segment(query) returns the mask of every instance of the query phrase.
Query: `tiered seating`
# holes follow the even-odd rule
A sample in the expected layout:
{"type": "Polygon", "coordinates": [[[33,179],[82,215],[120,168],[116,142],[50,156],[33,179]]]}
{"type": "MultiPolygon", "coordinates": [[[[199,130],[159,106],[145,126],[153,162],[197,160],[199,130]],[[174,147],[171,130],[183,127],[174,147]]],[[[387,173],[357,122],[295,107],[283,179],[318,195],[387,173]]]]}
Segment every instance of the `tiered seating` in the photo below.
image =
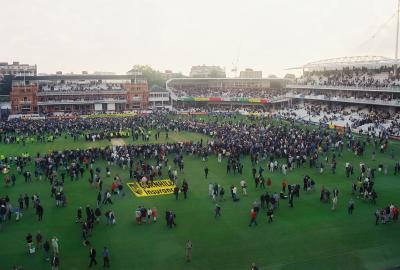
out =
{"type": "Polygon", "coordinates": [[[79,91],[115,91],[122,90],[122,85],[120,84],[102,83],[93,82],[90,82],[86,83],[79,84],[75,83],[67,83],[63,84],[59,83],[45,84],[39,86],[39,91],[43,91],[47,92],[52,91],[60,92],[79,91]]]}
{"type": "Polygon", "coordinates": [[[356,69],[348,70],[350,69],[340,70],[318,71],[305,72],[302,77],[296,80],[296,83],[302,85],[310,85],[333,86],[344,86],[367,87],[393,87],[400,86],[400,80],[396,79],[393,73],[393,68],[389,67],[390,68],[385,67],[378,69],[356,69]]]}
{"type": "Polygon", "coordinates": [[[282,95],[282,91],[267,89],[256,88],[248,89],[237,89],[215,88],[188,88],[174,88],[173,90],[176,96],[181,97],[209,97],[232,98],[273,98],[282,95]]]}
{"type": "Polygon", "coordinates": [[[325,106],[312,104],[314,105],[297,106],[293,108],[281,110],[277,113],[283,117],[300,120],[308,121],[316,123],[322,122],[342,126],[348,126],[355,130],[366,132],[385,132],[392,136],[400,136],[400,113],[392,114],[387,112],[379,111],[376,112],[365,109],[359,109],[355,107],[351,108],[342,106],[325,106]]]}

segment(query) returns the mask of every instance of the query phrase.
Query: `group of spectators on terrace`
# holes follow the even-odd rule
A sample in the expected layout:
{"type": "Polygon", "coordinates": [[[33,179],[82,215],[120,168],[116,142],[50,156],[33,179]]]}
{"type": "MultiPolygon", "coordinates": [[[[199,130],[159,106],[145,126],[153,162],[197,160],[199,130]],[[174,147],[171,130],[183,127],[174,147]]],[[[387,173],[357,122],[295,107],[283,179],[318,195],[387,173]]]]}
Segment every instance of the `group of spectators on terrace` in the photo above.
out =
{"type": "Polygon", "coordinates": [[[40,102],[68,102],[75,101],[80,102],[78,101],[84,102],[82,101],[88,102],[99,101],[108,100],[113,101],[122,100],[126,100],[126,96],[124,95],[117,95],[113,94],[112,96],[108,95],[97,94],[93,95],[76,95],[73,93],[69,94],[71,95],[65,96],[50,96],[39,97],[38,100],[40,102]]]}
{"type": "Polygon", "coordinates": [[[393,95],[379,92],[367,92],[357,91],[357,93],[350,91],[337,91],[315,90],[303,90],[298,89],[288,92],[288,96],[296,96],[307,97],[315,99],[331,100],[348,99],[363,102],[361,101],[369,102],[374,101],[372,102],[394,103],[394,104],[399,103],[400,100],[396,98],[397,93],[393,95]]]}
{"type": "Polygon", "coordinates": [[[334,86],[368,87],[393,87],[400,86],[400,80],[394,76],[393,71],[393,67],[386,67],[386,66],[378,69],[356,68],[352,69],[346,68],[339,70],[334,70],[312,71],[305,72],[302,77],[296,80],[296,84],[307,85],[334,86]]]}
{"type": "Polygon", "coordinates": [[[121,90],[123,89],[121,84],[117,83],[109,83],[94,81],[89,81],[91,82],[75,83],[69,82],[63,83],[55,82],[43,84],[39,84],[39,91],[47,92],[54,91],[58,92],[81,91],[116,91],[121,90]]]}
{"type": "Polygon", "coordinates": [[[380,132],[396,137],[400,136],[400,113],[390,113],[386,111],[372,110],[364,110],[346,107],[342,105],[336,105],[326,106],[319,104],[311,103],[313,104],[306,104],[302,106],[293,106],[292,108],[279,111],[277,114],[289,119],[295,119],[300,120],[305,118],[312,117],[316,119],[320,122],[326,123],[341,122],[347,122],[349,127],[353,129],[361,129],[370,132],[380,132]]]}
{"type": "Polygon", "coordinates": [[[174,93],[179,97],[206,97],[229,98],[262,98],[271,99],[276,97],[282,95],[282,90],[259,88],[235,88],[213,87],[206,87],[208,88],[200,87],[180,87],[173,89],[174,93]]]}
{"type": "Polygon", "coordinates": [[[235,89],[213,88],[191,88],[173,89],[174,93],[179,97],[190,97],[197,98],[195,97],[210,98],[224,98],[228,99],[241,98],[262,98],[271,100],[288,97],[287,98],[296,96],[309,97],[316,99],[330,100],[345,99],[349,99],[357,101],[391,103],[398,104],[400,99],[396,98],[397,94],[389,94],[377,92],[365,92],[337,91],[315,90],[305,90],[295,89],[291,90],[287,89],[261,89],[257,88],[253,89],[235,89]]]}

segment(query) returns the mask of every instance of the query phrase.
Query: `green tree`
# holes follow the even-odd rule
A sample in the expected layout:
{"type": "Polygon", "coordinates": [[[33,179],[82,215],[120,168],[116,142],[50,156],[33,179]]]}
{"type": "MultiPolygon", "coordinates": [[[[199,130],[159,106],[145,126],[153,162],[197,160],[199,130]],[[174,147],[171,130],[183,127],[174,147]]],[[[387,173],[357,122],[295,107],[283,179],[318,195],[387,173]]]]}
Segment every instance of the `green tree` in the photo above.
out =
{"type": "MultiPolygon", "coordinates": [[[[156,85],[164,87],[167,80],[167,75],[157,70],[154,70],[151,66],[147,65],[136,65],[132,67],[134,71],[135,70],[140,71],[145,79],[147,79],[149,87],[156,85]]],[[[174,73],[174,78],[184,78],[185,76],[181,73],[174,73]]]]}
{"type": "Polygon", "coordinates": [[[132,68],[135,70],[136,70],[140,71],[143,75],[144,78],[147,79],[149,87],[156,85],[165,86],[165,84],[166,80],[165,80],[163,75],[160,71],[156,70],[154,70],[151,66],[147,65],[136,65],[132,68]]]}

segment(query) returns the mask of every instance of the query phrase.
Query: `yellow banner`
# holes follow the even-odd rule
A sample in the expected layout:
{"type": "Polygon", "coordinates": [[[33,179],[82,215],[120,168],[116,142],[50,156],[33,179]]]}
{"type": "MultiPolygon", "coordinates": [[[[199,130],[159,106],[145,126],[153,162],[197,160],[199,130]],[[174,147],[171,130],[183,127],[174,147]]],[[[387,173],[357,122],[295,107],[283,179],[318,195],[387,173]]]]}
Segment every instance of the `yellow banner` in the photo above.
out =
{"type": "Polygon", "coordinates": [[[153,180],[151,185],[149,180],[147,186],[143,185],[142,184],[137,182],[133,182],[127,183],[128,186],[134,194],[138,197],[156,196],[160,195],[164,195],[173,194],[174,189],[175,185],[172,181],[168,179],[168,180],[153,180]]]}
{"type": "Polygon", "coordinates": [[[250,98],[249,101],[251,103],[260,103],[261,99],[257,98],[250,98]]]}
{"type": "Polygon", "coordinates": [[[196,101],[209,101],[209,98],[199,97],[193,99],[196,101]]]}

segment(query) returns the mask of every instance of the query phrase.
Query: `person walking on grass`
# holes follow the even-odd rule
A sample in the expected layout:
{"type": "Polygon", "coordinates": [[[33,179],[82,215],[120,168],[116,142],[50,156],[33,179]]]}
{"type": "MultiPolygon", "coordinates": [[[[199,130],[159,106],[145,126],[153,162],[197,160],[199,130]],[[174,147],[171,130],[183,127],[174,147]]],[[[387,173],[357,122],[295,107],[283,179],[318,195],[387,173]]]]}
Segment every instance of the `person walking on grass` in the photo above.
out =
{"type": "Polygon", "coordinates": [[[293,189],[289,194],[289,207],[292,208],[293,208],[293,189]]]}
{"type": "Polygon", "coordinates": [[[192,246],[193,248],[192,241],[190,240],[188,240],[186,244],[186,261],[189,262],[191,261],[192,257],[192,246]]]}
{"type": "Polygon", "coordinates": [[[217,204],[216,203],[215,210],[215,218],[220,217],[221,217],[221,207],[217,204]]]}
{"type": "Polygon", "coordinates": [[[374,214],[375,216],[375,224],[378,225],[379,225],[379,221],[381,217],[381,213],[379,209],[377,209],[374,214]]]}
{"type": "Polygon", "coordinates": [[[256,227],[257,225],[257,220],[256,222],[257,214],[257,213],[252,207],[250,215],[251,218],[249,226],[250,227],[254,224],[256,227]]]}
{"type": "Polygon", "coordinates": [[[335,211],[337,207],[338,197],[335,197],[335,195],[332,199],[332,211],[335,211]]]}
{"type": "Polygon", "coordinates": [[[350,199],[348,206],[348,214],[351,215],[352,215],[353,211],[355,207],[354,206],[354,200],[352,199],[350,199]]]}
{"type": "Polygon", "coordinates": [[[52,266],[52,270],[58,270],[60,266],[60,263],[59,256],[55,254],[53,257],[51,264],[52,266]]]}
{"type": "Polygon", "coordinates": [[[76,223],[82,223],[82,207],[79,207],[77,211],[77,216],[76,223]]]}
{"type": "Polygon", "coordinates": [[[89,269],[93,264],[96,265],[97,265],[96,256],[96,252],[95,248],[91,247],[93,248],[90,248],[89,256],[90,258],[89,269]]]}
{"type": "Polygon", "coordinates": [[[182,190],[184,194],[184,199],[187,199],[187,195],[189,187],[188,184],[189,183],[185,180],[187,179],[184,179],[182,185],[182,190]]]}
{"type": "Polygon", "coordinates": [[[29,197],[26,193],[24,197],[25,208],[28,210],[29,208],[29,197]]]}
{"type": "Polygon", "coordinates": [[[26,238],[28,249],[28,254],[33,254],[35,251],[34,246],[32,238],[33,240],[33,238],[31,234],[32,233],[28,233],[28,236],[27,234],[26,238]]]}
{"type": "Polygon", "coordinates": [[[208,177],[209,170],[207,166],[204,168],[205,179],[209,178],[208,177]]]}
{"type": "Polygon", "coordinates": [[[286,193],[286,191],[287,183],[285,179],[283,179],[282,182],[282,192],[285,193],[286,193]]]}
{"type": "Polygon", "coordinates": [[[251,269],[252,270],[259,270],[259,269],[254,262],[253,264],[252,262],[251,269]]]}
{"type": "Polygon", "coordinates": [[[265,182],[266,182],[264,178],[265,177],[260,177],[259,182],[260,189],[265,189],[266,187],[265,186],[265,182]]]}
{"type": "Polygon", "coordinates": [[[37,249],[41,249],[42,247],[42,243],[43,237],[40,231],[38,231],[36,235],[36,245],[37,249]]]}
{"type": "Polygon", "coordinates": [[[247,196],[247,184],[245,180],[241,180],[240,183],[241,189],[242,187],[242,192],[243,196],[247,196]]]}
{"type": "Polygon", "coordinates": [[[270,207],[267,211],[268,223],[272,223],[273,221],[273,216],[274,218],[273,211],[273,207],[270,207]]]}
{"type": "Polygon", "coordinates": [[[179,191],[180,193],[179,187],[175,186],[174,190],[173,191],[173,192],[175,196],[176,200],[178,200],[179,196],[179,191]]]}
{"type": "Polygon", "coordinates": [[[102,197],[101,193],[99,190],[97,197],[97,207],[99,207],[101,205],[102,197]]]}
{"type": "Polygon", "coordinates": [[[49,253],[50,255],[50,244],[49,240],[46,240],[43,245],[44,253],[45,260],[48,261],[50,260],[49,253]]]}
{"type": "Polygon", "coordinates": [[[38,216],[38,221],[42,221],[43,217],[44,210],[42,205],[40,204],[39,203],[36,207],[36,212],[38,216]]]}
{"type": "Polygon", "coordinates": [[[103,260],[103,267],[105,267],[109,268],[110,266],[109,251],[107,247],[104,247],[102,254],[103,260]]]}
{"type": "Polygon", "coordinates": [[[52,246],[53,250],[53,253],[54,255],[59,254],[59,249],[58,238],[54,236],[51,241],[52,246]]]}

